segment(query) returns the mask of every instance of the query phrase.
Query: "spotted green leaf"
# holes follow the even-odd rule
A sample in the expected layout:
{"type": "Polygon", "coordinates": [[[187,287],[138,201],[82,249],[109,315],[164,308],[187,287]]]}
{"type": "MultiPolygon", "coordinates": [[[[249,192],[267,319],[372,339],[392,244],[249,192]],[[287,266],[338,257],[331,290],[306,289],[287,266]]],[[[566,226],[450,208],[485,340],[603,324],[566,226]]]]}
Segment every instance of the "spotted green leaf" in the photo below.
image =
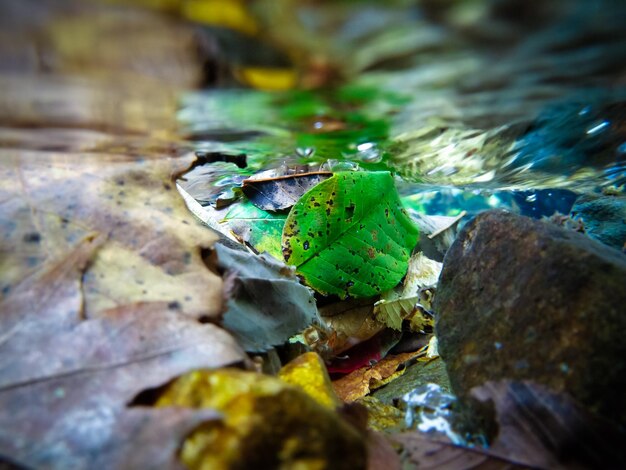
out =
{"type": "Polygon", "coordinates": [[[309,285],[321,293],[357,297],[371,296],[394,287],[406,273],[410,252],[417,243],[418,231],[402,207],[390,172],[338,172],[332,177],[320,183],[304,194],[292,208],[285,223],[282,236],[282,249],[286,262],[296,266],[297,271],[309,285]]]}

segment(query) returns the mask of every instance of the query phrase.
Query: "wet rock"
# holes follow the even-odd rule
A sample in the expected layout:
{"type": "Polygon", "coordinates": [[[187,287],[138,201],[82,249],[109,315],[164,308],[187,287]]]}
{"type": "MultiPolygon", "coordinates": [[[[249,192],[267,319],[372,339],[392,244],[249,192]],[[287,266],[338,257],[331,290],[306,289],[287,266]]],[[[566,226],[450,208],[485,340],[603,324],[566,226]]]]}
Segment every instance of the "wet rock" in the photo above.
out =
{"type": "Polygon", "coordinates": [[[607,245],[622,251],[626,251],[626,197],[606,196],[602,197],[593,195],[583,195],[577,199],[571,211],[570,216],[575,220],[580,220],[583,224],[587,235],[607,245]]]}
{"type": "Polygon", "coordinates": [[[500,211],[490,211],[480,215],[466,225],[446,255],[434,306],[440,355],[445,362],[453,389],[461,399],[466,398],[470,389],[489,380],[511,379],[536,381],[558,392],[567,392],[591,410],[626,425],[626,343],[622,337],[626,327],[626,255],[580,234],[543,222],[500,211]]]}

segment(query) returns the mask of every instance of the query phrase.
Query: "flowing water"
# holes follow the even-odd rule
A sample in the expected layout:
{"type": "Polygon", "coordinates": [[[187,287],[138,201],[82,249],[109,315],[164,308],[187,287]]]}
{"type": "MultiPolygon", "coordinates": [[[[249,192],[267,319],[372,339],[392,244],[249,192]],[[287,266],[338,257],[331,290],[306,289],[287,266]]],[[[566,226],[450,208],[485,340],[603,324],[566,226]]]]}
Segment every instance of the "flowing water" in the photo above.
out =
{"type": "MultiPolygon", "coordinates": [[[[94,4],[48,1],[38,6],[16,1],[5,2],[0,52],[2,79],[3,146],[22,148],[67,148],[149,155],[167,151],[180,153],[203,150],[247,155],[248,166],[242,170],[229,163],[200,167],[187,177],[184,187],[204,204],[256,171],[296,163],[337,167],[393,170],[406,206],[431,214],[454,215],[464,210],[472,214],[495,206],[538,217],[567,212],[579,193],[621,190],[626,180],[626,4],[622,0],[558,0],[542,6],[516,0],[446,2],[395,0],[387,2],[357,1],[315,2],[255,0],[256,27],[240,18],[217,26],[183,2],[172,1],[193,23],[182,23],[150,10],[98,9],[94,4]],[[266,70],[261,88],[278,83],[284,89],[294,84],[284,72],[290,64],[302,74],[304,87],[270,92],[244,86],[243,71],[266,70]],[[41,144],[42,137],[22,130],[43,127],[49,132],[41,144]],[[197,84],[203,79],[212,83],[203,91],[197,84]],[[311,92],[310,84],[327,85],[311,92]],[[249,38],[251,31],[262,41],[249,38]]],[[[149,1],[124,3],[161,4],[149,1]]]]}
{"type": "MultiPolygon", "coordinates": [[[[398,184],[407,206],[433,214],[455,215],[464,209],[471,213],[500,206],[535,217],[549,216],[556,212],[567,213],[578,194],[622,187],[626,181],[626,31],[623,27],[625,6],[620,1],[556,2],[550,7],[533,7],[515,2],[467,2],[465,11],[460,6],[441,12],[437,21],[429,17],[429,11],[400,5],[382,6],[366,2],[366,7],[354,8],[356,18],[338,25],[332,40],[340,41],[357,56],[351,63],[358,69],[345,84],[322,91],[265,92],[254,90],[213,90],[187,94],[178,115],[186,139],[193,140],[196,149],[247,154],[249,167],[237,172],[242,175],[288,163],[323,164],[328,160],[368,169],[389,169],[398,175],[398,184]],[[395,48],[373,47],[374,42],[395,41],[395,48]],[[349,35],[373,37],[363,45],[349,35]]],[[[219,186],[232,184],[233,170],[209,170],[219,186]]],[[[193,188],[194,174],[187,185],[198,199],[212,200],[206,189],[193,188]]],[[[206,169],[194,176],[206,181],[206,169]]]]}

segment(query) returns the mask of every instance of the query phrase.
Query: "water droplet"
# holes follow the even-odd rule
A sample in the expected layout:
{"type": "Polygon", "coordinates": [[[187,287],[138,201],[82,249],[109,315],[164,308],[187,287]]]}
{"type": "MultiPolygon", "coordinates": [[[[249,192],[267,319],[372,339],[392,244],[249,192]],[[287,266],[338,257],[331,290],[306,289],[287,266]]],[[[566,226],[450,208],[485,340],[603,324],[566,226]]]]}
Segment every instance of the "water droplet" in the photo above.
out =
{"type": "Polygon", "coordinates": [[[323,170],[335,172],[342,171],[358,171],[359,167],[358,163],[354,162],[346,161],[341,161],[330,159],[322,165],[321,169],[323,170]]]}
{"type": "Polygon", "coordinates": [[[306,158],[313,156],[315,152],[315,148],[313,147],[298,147],[300,148],[296,148],[296,154],[301,157],[306,158]]]}
{"type": "Polygon", "coordinates": [[[214,184],[214,185],[219,187],[230,186],[239,186],[241,183],[244,178],[245,180],[245,176],[241,176],[238,175],[234,176],[229,176],[223,177],[217,180],[214,184]]]}

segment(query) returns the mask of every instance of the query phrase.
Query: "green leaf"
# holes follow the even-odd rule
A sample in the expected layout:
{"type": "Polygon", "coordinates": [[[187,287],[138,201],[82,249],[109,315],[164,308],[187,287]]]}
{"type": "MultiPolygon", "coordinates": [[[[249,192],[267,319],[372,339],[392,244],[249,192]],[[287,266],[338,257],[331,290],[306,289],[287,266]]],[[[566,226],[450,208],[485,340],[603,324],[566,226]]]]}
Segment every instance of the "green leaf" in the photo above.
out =
{"type": "Polygon", "coordinates": [[[395,286],[406,273],[410,253],[418,241],[418,231],[402,207],[390,172],[338,172],[332,177],[309,190],[292,208],[285,223],[282,238],[282,247],[285,260],[296,267],[309,285],[321,293],[358,297],[372,296],[395,286]]]}
{"type": "Polygon", "coordinates": [[[267,212],[258,208],[248,201],[236,205],[228,212],[224,218],[227,222],[230,229],[242,243],[247,243],[260,253],[265,252],[282,261],[281,236],[286,217],[286,215],[267,212]]]}

